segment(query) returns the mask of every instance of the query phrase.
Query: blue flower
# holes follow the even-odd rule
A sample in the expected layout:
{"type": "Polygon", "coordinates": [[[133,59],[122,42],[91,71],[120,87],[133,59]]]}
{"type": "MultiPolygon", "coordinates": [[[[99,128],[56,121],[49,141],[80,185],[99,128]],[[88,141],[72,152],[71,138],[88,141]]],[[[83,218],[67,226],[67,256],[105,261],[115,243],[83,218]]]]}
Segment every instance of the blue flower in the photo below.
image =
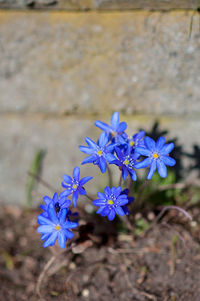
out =
{"type": "Polygon", "coordinates": [[[86,192],[83,186],[85,183],[92,179],[92,177],[85,177],[80,180],[79,179],[80,173],[80,169],[79,167],[75,167],[73,171],[73,180],[71,177],[67,175],[63,175],[63,178],[64,182],[62,182],[62,186],[67,189],[61,193],[60,196],[61,198],[65,196],[65,197],[70,195],[71,193],[72,195],[72,200],[75,208],[76,206],[76,205],[79,193],[81,195],[85,195],[86,193],[86,192]]]}
{"type": "Polygon", "coordinates": [[[114,112],[111,118],[111,125],[109,125],[105,123],[98,120],[95,122],[95,126],[99,127],[100,129],[109,134],[109,139],[113,139],[112,140],[113,143],[124,144],[126,143],[124,137],[125,139],[126,135],[124,132],[126,130],[127,126],[126,122],[119,122],[119,114],[118,112],[114,112]]]}
{"type": "Polygon", "coordinates": [[[77,212],[73,212],[69,209],[67,207],[67,212],[66,219],[70,221],[71,221],[72,218],[72,221],[78,222],[79,220],[79,213],[77,212]]]}
{"type": "Polygon", "coordinates": [[[109,141],[109,135],[104,132],[100,134],[100,136],[98,142],[96,143],[89,138],[85,138],[86,143],[88,144],[88,147],[84,146],[79,146],[80,151],[81,151],[89,155],[90,156],[83,160],[82,164],[91,163],[98,165],[102,173],[106,173],[107,163],[117,158],[110,152],[113,152],[115,147],[114,143],[107,146],[106,146],[109,141]]]}
{"type": "Polygon", "coordinates": [[[123,212],[124,210],[125,215],[129,215],[129,211],[128,206],[129,205],[132,203],[133,203],[134,199],[134,197],[132,197],[128,196],[129,192],[129,189],[125,189],[120,193],[122,194],[126,194],[127,195],[128,203],[126,205],[122,206],[123,212]]]}
{"type": "Polygon", "coordinates": [[[57,215],[54,207],[52,203],[50,203],[47,210],[48,214],[48,218],[41,215],[38,216],[38,222],[40,225],[37,230],[37,232],[42,234],[41,239],[45,241],[43,245],[45,247],[54,245],[57,239],[58,239],[58,243],[60,247],[64,249],[66,244],[67,239],[70,239],[75,235],[69,230],[78,226],[78,222],[72,222],[68,220],[66,220],[66,217],[68,209],[66,208],[61,210],[58,215],[57,215]]]}
{"type": "Polygon", "coordinates": [[[58,195],[58,193],[54,193],[52,200],[50,197],[46,196],[43,197],[45,204],[41,205],[40,208],[45,211],[41,214],[44,216],[48,216],[48,212],[47,214],[49,204],[52,203],[56,211],[57,212],[58,212],[62,209],[67,208],[71,205],[71,201],[64,196],[60,198],[58,195]]]}
{"type": "Polygon", "coordinates": [[[135,168],[146,168],[144,167],[150,166],[149,171],[147,177],[150,181],[157,167],[159,175],[164,179],[167,175],[167,170],[166,165],[169,166],[173,166],[177,163],[176,162],[173,158],[169,157],[169,153],[171,152],[174,147],[174,143],[165,144],[165,137],[161,137],[157,140],[156,144],[154,140],[149,137],[145,137],[144,139],[145,147],[140,147],[136,148],[136,152],[140,154],[140,155],[147,156],[147,158],[140,162],[135,165],[135,168]]]}
{"type": "Polygon", "coordinates": [[[128,143],[131,148],[131,150],[133,150],[137,147],[145,147],[144,140],[145,132],[143,131],[139,131],[141,132],[137,133],[130,138],[128,138],[128,143]]]}
{"type": "Polygon", "coordinates": [[[115,149],[118,159],[112,161],[111,164],[114,164],[118,166],[122,171],[122,178],[125,179],[130,173],[131,178],[135,181],[137,178],[134,168],[137,161],[136,160],[141,156],[137,153],[133,153],[132,155],[130,147],[124,150],[120,150],[117,146],[115,149]]]}
{"type": "Polygon", "coordinates": [[[121,194],[122,190],[120,186],[116,188],[115,187],[109,188],[110,187],[105,187],[104,193],[99,192],[97,193],[98,199],[97,199],[93,201],[93,205],[98,206],[99,208],[96,213],[100,214],[102,216],[108,216],[108,218],[111,222],[115,217],[115,213],[121,216],[125,215],[124,210],[123,212],[122,206],[126,205],[128,203],[128,199],[126,194],[121,194]]]}

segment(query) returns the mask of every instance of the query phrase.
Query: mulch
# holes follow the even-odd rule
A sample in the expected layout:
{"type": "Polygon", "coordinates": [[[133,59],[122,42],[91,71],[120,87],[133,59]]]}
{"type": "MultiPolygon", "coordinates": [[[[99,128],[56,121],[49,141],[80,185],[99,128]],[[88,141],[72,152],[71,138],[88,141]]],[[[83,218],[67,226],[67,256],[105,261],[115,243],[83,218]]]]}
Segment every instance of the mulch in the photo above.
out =
{"type": "MultiPolygon", "coordinates": [[[[114,223],[107,222],[102,218],[98,217],[93,226],[94,216],[85,218],[81,221],[82,225],[83,240],[80,241],[78,231],[75,236],[78,242],[72,249],[59,255],[57,249],[53,249],[54,255],[54,262],[44,275],[39,288],[41,296],[37,295],[36,288],[39,276],[45,265],[52,256],[51,248],[43,249],[40,237],[36,231],[38,210],[27,210],[11,206],[2,206],[0,212],[0,301],[33,301],[44,300],[49,301],[54,300],[63,301],[68,300],[115,301],[120,300],[127,301],[131,300],[140,301],[156,300],[161,301],[200,301],[200,243],[199,238],[200,228],[196,222],[189,223],[180,215],[176,218],[168,214],[169,226],[164,225],[156,225],[139,236],[134,235],[131,231],[116,231],[114,223]],[[91,231],[94,225],[94,232],[91,231]]],[[[199,216],[197,211],[194,216],[199,216]]]]}

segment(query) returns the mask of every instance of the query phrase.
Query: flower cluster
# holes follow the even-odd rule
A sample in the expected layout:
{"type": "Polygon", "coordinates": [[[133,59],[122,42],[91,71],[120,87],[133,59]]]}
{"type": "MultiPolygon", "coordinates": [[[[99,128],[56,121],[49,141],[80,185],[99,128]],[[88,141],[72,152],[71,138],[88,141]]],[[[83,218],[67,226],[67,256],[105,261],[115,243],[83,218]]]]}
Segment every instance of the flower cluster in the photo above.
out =
{"type": "Polygon", "coordinates": [[[44,204],[40,206],[43,211],[38,217],[38,224],[40,224],[37,231],[42,234],[41,239],[45,241],[43,245],[45,247],[54,245],[58,238],[58,243],[61,248],[65,248],[66,243],[67,239],[70,239],[75,235],[69,230],[78,226],[78,222],[76,221],[72,222],[70,219],[77,216],[77,214],[72,212],[69,208],[72,202],[66,198],[72,194],[72,199],[74,207],[76,207],[77,201],[79,195],[85,195],[86,191],[83,185],[93,178],[91,177],[85,177],[80,180],[80,167],[75,167],[73,171],[73,179],[68,175],[63,175],[63,179],[62,186],[66,189],[58,195],[58,193],[54,194],[52,199],[47,196],[43,196],[44,204]]]}
{"type": "MultiPolygon", "coordinates": [[[[165,144],[165,138],[161,137],[156,141],[145,135],[145,131],[141,131],[129,137],[126,132],[127,126],[126,122],[119,122],[119,112],[114,112],[112,116],[110,125],[98,120],[94,124],[103,131],[96,142],[86,136],[85,140],[87,145],[83,145],[79,146],[79,150],[88,156],[81,163],[86,164],[90,163],[99,167],[101,173],[105,173],[109,167],[109,165],[113,165],[117,166],[120,174],[120,184],[116,187],[105,187],[104,192],[97,192],[97,199],[92,198],[94,206],[98,207],[96,214],[106,217],[111,221],[118,215],[120,216],[129,215],[130,211],[129,206],[134,200],[128,188],[122,190],[121,183],[123,179],[123,186],[127,185],[125,180],[129,178],[129,182],[137,180],[137,169],[148,168],[147,180],[151,180],[153,175],[157,169],[160,176],[164,179],[167,175],[167,166],[174,166],[176,161],[168,155],[174,147],[173,143],[165,144]]],[[[85,189],[84,185],[93,178],[91,176],[80,179],[80,169],[77,165],[73,171],[73,176],[63,175],[63,181],[61,184],[64,189],[60,194],[55,193],[52,198],[46,196],[43,198],[44,202],[41,206],[42,212],[38,217],[38,232],[42,234],[41,239],[45,241],[43,245],[45,247],[54,245],[57,239],[60,247],[65,248],[67,239],[71,239],[73,236],[72,229],[78,226],[78,221],[73,219],[78,215],[68,208],[71,206],[77,207],[77,201],[80,195],[86,195],[90,199],[85,189]]]]}
{"type": "Polygon", "coordinates": [[[129,201],[128,202],[127,194],[123,194],[120,186],[116,188],[114,187],[110,188],[106,185],[104,192],[104,193],[99,192],[97,193],[98,199],[97,199],[93,201],[93,205],[97,206],[100,208],[96,212],[102,216],[108,216],[108,218],[111,222],[115,217],[115,213],[121,216],[125,215],[125,213],[122,207],[122,206],[127,205],[129,201]]]}
{"type": "Polygon", "coordinates": [[[174,143],[165,144],[165,137],[160,137],[156,142],[150,137],[145,137],[145,132],[141,131],[129,137],[125,131],[128,125],[124,122],[119,122],[119,113],[115,112],[112,116],[110,125],[100,121],[96,121],[95,125],[104,131],[100,135],[99,139],[96,143],[89,138],[85,139],[88,146],[79,146],[79,149],[90,156],[83,160],[82,164],[91,163],[99,166],[102,173],[106,172],[106,167],[110,164],[116,164],[122,172],[122,178],[125,180],[129,175],[134,182],[137,178],[136,172],[135,170],[140,168],[149,167],[149,172],[146,179],[150,180],[157,168],[160,176],[164,178],[167,176],[167,171],[166,166],[172,166],[176,163],[174,159],[169,157],[169,154],[174,147],[174,143]],[[140,162],[140,160],[141,155],[148,157],[140,162]]]}

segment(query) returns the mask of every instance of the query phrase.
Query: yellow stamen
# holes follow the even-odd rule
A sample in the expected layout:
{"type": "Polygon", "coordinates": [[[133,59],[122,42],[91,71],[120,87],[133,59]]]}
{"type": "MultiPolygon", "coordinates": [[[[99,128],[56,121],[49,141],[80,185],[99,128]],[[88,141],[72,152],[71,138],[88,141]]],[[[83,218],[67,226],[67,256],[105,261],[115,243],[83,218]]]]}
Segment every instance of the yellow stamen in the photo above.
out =
{"type": "Polygon", "coordinates": [[[158,159],[159,155],[156,153],[154,153],[153,156],[153,158],[158,159]]]}
{"type": "Polygon", "coordinates": [[[115,137],[116,136],[116,132],[112,131],[111,134],[112,137],[115,137]]]}
{"type": "Polygon", "coordinates": [[[100,156],[104,153],[100,150],[99,149],[97,153],[98,155],[99,156],[100,156]]]}
{"type": "Polygon", "coordinates": [[[72,188],[75,189],[77,189],[78,185],[74,184],[73,184],[72,188]]]}
{"type": "Polygon", "coordinates": [[[61,229],[60,225],[58,225],[54,228],[58,231],[61,229]]]}
{"type": "Polygon", "coordinates": [[[107,202],[109,205],[113,205],[115,203],[111,200],[107,200],[109,201],[107,202]]]}
{"type": "Polygon", "coordinates": [[[123,164],[128,165],[129,164],[129,160],[126,159],[123,163],[123,164]]]}
{"type": "Polygon", "coordinates": [[[134,146],[135,142],[134,141],[130,141],[129,145],[130,143],[130,146],[134,146]]]}

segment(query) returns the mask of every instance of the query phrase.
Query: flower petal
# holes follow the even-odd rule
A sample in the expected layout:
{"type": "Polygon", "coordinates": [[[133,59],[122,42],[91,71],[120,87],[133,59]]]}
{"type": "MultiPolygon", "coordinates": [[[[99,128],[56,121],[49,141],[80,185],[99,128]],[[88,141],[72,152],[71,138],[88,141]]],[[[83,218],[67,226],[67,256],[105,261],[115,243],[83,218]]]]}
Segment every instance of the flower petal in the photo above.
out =
{"type": "Polygon", "coordinates": [[[78,197],[78,191],[77,190],[73,192],[72,200],[75,208],[76,208],[77,201],[78,197]]]}
{"type": "Polygon", "coordinates": [[[115,217],[115,213],[114,209],[111,209],[108,215],[108,218],[111,222],[115,217]]]}
{"type": "Polygon", "coordinates": [[[156,147],[155,142],[152,138],[151,138],[147,136],[144,138],[144,140],[145,144],[149,150],[150,150],[154,151],[155,149],[155,145],[156,147]]]}
{"type": "Polygon", "coordinates": [[[37,218],[38,224],[45,225],[49,225],[53,226],[54,224],[53,225],[52,221],[40,214],[39,216],[38,214],[38,220],[37,218]]]}
{"type": "MultiPolygon", "coordinates": [[[[70,190],[66,190],[60,193],[59,198],[60,196],[60,198],[69,196],[72,192],[71,188],[70,190]]],[[[64,183],[62,183],[62,186],[65,187],[67,186],[64,186],[64,183]]]]}
{"type": "Polygon", "coordinates": [[[59,246],[63,249],[65,248],[67,238],[64,232],[65,231],[60,231],[58,234],[58,242],[59,246]]]}
{"type": "Polygon", "coordinates": [[[94,141],[87,137],[86,136],[85,140],[89,147],[95,149],[97,149],[97,145],[94,141]]]}
{"type": "Polygon", "coordinates": [[[161,148],[162,150],[163,145],[164,147],[165,142],[165,138],[163,137],[159,137],[156,143],[156,149],[158,152],[161,148]]]}
{"type": "Polygon", "coordinates": [[[79,187],[78,189],[78,193],[82,195],[86,195],[87,194],[85,189],[83,188],[85,187],[79,187]]]}
{"type": "Polygon", "coordinates": [[[124,210],[125,215],[129,215],[129,210],[127,206],[125,204],[123,207],[122,205],[123,212],[124,210]]]}
{"type": "Polygon", "coordinates": [[[98,145],[101,147],[104,147],[109,141],[109,137],[108,133],[104,132],[102,132],[99,137],[98,141],[98,145]]]}
{"type": "Polygon", "coordinates": [[[77,166],[76,166],[73,171],[73,176],[74,180],[79,181],[80,172],[80,168],[77,166]]]}
{"type": "Polygon", "coordinates": [[[114,151],[114,150],[117,145],[118,144],[113,143],[109,144],[106,148],[106,153],[110,153],[114,151]]]}
{"type": "Polygon", "coordinates": [[[128,204],[128,201],[127,197],[125,198],[123,198],[119,199],[118,197],[117,203],[120,207],[121,206],[128,204]]]}
{"type": "Polygon", "coordinates": [[[93,205],[96,206],[100,207],[101,206],[105,206],[106,204],[106,200],[99,199],[101,200],[98,199],[93,201],[93,205]]]}
{"type": "Polygon", "coordinates": [[[74,236],[73,232],[69,230],[65,230],[65,234],[68,239],[72,239],[74,236]]]}
{"type": "Polygon", "coordinates": [[[58,235],[57,231],[54,231],[44,243],[43,245],[44,247],[53,246],[54,245],[58,235]]]}
{"type": "Polygon", "coordinates": [[[47,233],[43,234],[42,233],[41,240],[44,240],[48,239],[51,234],[47,233]]]}
{"type": "Polygon", "coordinates": [[[164,155],[163,156],[162,155],[160,159],[164,162],[165,165],[170,166],[174,166],[176,163],[176,161],[172,158],[168,156],[164,155]]]}
{"type": "Polygon", "coordinates": [[[151,179],[156,169],[156,161],[154,160],[153,159],[148,173],[147,178],[149,181],[151,179]]]}
{"type": "Polygon", "coordinates": [[[116,207],[115,206],[115,211],[118,215],[123,216],[125,214],[123,210],[120,206],[116,207]]]}
{"type": "Polygon", "coordinates": [[[108,152],[105,156],[106,161],[109,163],[114,162],[112,161],[116,160],[116,158],[113,154],[109,153],[108,152]]]}
{"type": "Polygon", "coordinates": [[[123,155],[120,149],[118,148],[120,147],[116,147],[115,149],[117,156],[120,160],[123,158],[123,155]]]}
{"type": "Polygon", "coordinates": [[[160,152],[162,155],[166,155],[170,153],[174,147],[174,143],[171,143],[164,145],[162,149],[161,148],[160,152]]]}
{"type": "Polygon", "coordinates": [[[110,210],[108,207],[109,206],[105,206],[103,210],[102,210],[100,214],[102,215],[100,216],[107,216],[109,214],[110,210]]]}
{"type": "Polygon", "coordinates": [[[152,152],[148,149],[143,147],[136,147],[135,149],[135,153],[137,153],[144,156],[150,156],[152,152]]]}
{"type": "Polygon", "coordinates": [[[106,160],[102,157],[100,157],[99,160],[99,166],[102,173],[105,173],[106,171],[107,165],[106,160]]]}
{"type": "Polygon", "coordinates": [[[52,199],[50,197],[46,196],[44,196],[43,199],[47,206],[48,205],[50,205],[48,204],[52,202],[52,199]]]}
{"type": "Polygon", "coordinates": [[[140,154],[136,152],[135,151],[134,149],[132,156],[132,159],[135,161],[139,159],[140,158],[140,154]]]}
{"type": "Polygon", "coordinates": [[[93,163],[97,160],[97,155],[96,154],[91,156],[90,156],[84,159],[81,164],[84,165],[82,164],[93,163]]]}
{"type": "Polygon", "coordinates": [[[134,170],[130,170],[132,171],[130,172],[132,180],[135,181],[137,180],[137,176],[134,170]]]}
{"type": "Polygon", "coordinates": [[[63,224],[63,228],[66,229],[70,229],[78,227],[78,223],[76,222],[67,221],[63,224]]]}
{"type": "Polygon", "coordinates": [[[67,208],[71,205],[71,201],[65,197],[64,197],[60,199],[59,203],[62,209],[67,208]]]}
{"type": "Polygon", "coordinates": [[[67,175],[63,175],[63,178],[64,182],[69,183],[67,184],[72,184],[72,182],[73,182],[71,177],[67,175]]]}
{"type": "Polygon", "coordinates": [[[53,231],[54,227],[55,226],[49,225],[42,225],[38,227],[37,230],[38,233],[43,233],[41,234],[50,233],[53,231]]]}
{"type": "Polygon", "coordinates": [[[158,172],[161,177],[164,178],[167,176],[167,169],[165,165],[161,160],[157,160],[157,162],[158,172]]]}
{"type": "Polygon", "coordinates": [[[122,189],[119,185],[116,189],[115,187],[115,192],[114,193],[116,197],[117,198],[120,194],[122,190],[122,189]]]}
{"type": "Polygon", "coordinates": [[[124,181],[128,175],[129,174],[127,169],[126,166],[122,166],[122,177],[124,181]]]}
{"type": "Polygon", "coordinates": [[[120,122],[120,123],[117,129],[118,132],[122,132],[126,130],[127,126],[127,123],[125,122],[120,122]]]}
{"type": "Polygon", "coordinates": [[[82,186],[93,178],[94,177],[85,177],[81,179],[79,183],[80,185],[81,186],[82,186]]]}
{"type": "Polygon", "coordinates": [[[65,221],[68,210],[65,208],[64,208],[60,210],[59,214],[59,218],[60,224],[63,224],[65,221]]]}
{"type": "Polygon", "coordinates": [[[111,129],[109,125],[105,123],[98,120],[95,122],[95,126],[96,126],[103,130],[103,131],[110,132],[111,129]]]}
{"type": "Polygon", "coordinates": [[[107,185],[104,190],[104,191],[107,197],[111,192],[111,191],[109,187],[107,185]]]}
{"type": "Polygon", "coordinates": [[[98,209],[96,212],[97,214],[101,214],[101,212],[108,206],[103,206],[99,208],[98,209]]]}
{"type": "Polygon", "coordinates": [[[105,199],[105,195],[103,193],[99,192],[98,191],[97,195],[99,199],[105,199]]]}
{"type": "Polygon", "coordinates": [[[111,124],[112,130],[116,131],[119,125],[119,113],[118,112],[114,112],[111,118],[111,124]]]}
{"type": "Polygon", "coordinates": [[[140,132],[134,135],[133,138],[138,139],[136,140],[141,140],[145,135],[145,131],[140,131],[140,132]]]}
{"type": "Polygon", "coordinates": [[[91,148],[84,146],[79,146],[79,149],[80,151],[89,155],[93,154],[95,150],[92,148],[91,148]]]}
{"type": "Polygon", "coordinates": [[[144,168],[150,165],[152,160],[151,158],[147,158],[142,161],[137,163],[136,163],[134,167],[137,169],[144,168]]]}
{"type": "Polygon", "coordinates": [[[53,204],[50,204],[48,208],[48,214],[51,221],[55,224],[59,223],[58,222],[58,218],[54,208],[53,204]]]}

